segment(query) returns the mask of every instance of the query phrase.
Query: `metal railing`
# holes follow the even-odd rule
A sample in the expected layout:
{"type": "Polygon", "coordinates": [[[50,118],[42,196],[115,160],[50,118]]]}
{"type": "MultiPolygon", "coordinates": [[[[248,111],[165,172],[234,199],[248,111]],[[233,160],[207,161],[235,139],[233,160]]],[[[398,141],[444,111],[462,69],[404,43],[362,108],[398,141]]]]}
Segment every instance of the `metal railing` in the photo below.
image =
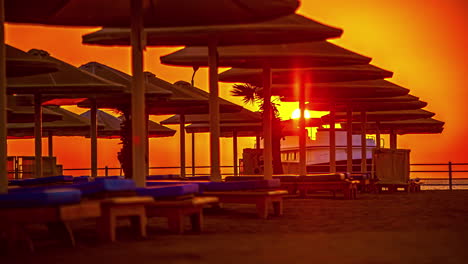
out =
{"type": "MultiPolygon", "coordinates": [[[[411,166],[426,166],[424,167],[430,166],[438,168],[439,167],[445,167],[447,170],[432,169],[434,170],[411,170],[410,173],[447,173],[447,178],[432,178],[434,177],[429,178],[417,177],[422,180],[448,180],[449,190],[453,190],[453,185],[464,186],[468,186],[468,183],[460,183],[454,184],[453,181],[454,179],[459,180],[468,180],[468,178],[460,177],[454,177],[454,173],[468,173],[468,170],[457,170],[453,168],[456,166],[468,166],[468,163],[455,163],[450,161],[447,163],[419,163],[411,164],[411,166]]],[[[432,186],[444,186],[448,184],[437,184],[425,183],[425,185],[432,186]]]]}

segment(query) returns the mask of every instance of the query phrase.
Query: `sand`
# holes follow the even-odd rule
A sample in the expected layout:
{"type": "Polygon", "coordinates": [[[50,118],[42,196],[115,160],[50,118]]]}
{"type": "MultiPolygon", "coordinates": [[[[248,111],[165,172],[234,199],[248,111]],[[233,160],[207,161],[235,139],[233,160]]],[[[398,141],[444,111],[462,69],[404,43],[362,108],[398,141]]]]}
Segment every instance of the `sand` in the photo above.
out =
{"type": "MultiPolygon", "coordinates": [[[[246,205],[227,205],[221,210],[207,210],[205,214],[205,231],[201,234],[189,232],[183,235],[174,235],[168,232],[163,219],[152,219],[148,230],[150,235],[145,239],[136,239],[125,226],[118,230],[118,241],[114,243],[102,243],[96,241],[93,222],[73,223],[77,241],[77,248],[69,248],[56,241],[37,239],[37,249],[35,253],[20,252],[12,256],[0,256],[0,264],[21,263],[47,264],[58,263],[69,264],[80,263],[85,264],[124,263],[128,264],[159,263],[236,263],[240,264],[253,263],[464,263],[468,263],[468,191],[424,191],[419,193],[375,194],[360,194],[356,200],[333,199],[327,195],[303,199],[294,198],[285,200],[284,209],[284,216],[264,220],[256,218],[254,207],[246,205]]],[[[38,229],[33,231],[44,238],[44,232],[38,229]]]]}

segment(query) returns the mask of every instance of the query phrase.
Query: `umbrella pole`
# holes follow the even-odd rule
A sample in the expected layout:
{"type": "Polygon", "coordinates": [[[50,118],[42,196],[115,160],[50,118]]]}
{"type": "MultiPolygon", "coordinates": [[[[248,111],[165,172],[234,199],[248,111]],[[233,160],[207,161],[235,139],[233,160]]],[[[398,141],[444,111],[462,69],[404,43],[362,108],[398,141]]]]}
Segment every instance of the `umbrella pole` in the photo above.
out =
{"type": "Polygon", "coordinates": [[[192,133],[192,142],[191,140],[192,148],[192,176],[195,176],[195,133],[192,133]]]}
{"type": "Polygon", "coordinates": [[[380,122],[376,122],[376,149],[380,149],[381,145],[380,142],[381,144],[381,139],[380,126],[380,122]]]}
{"type": "Polygon", "coordinates": [[[49,131],[48,134],[48,155],[49,157],[53,157],[53,132],[49,131]]]}
{"type": "Polygon", "coordinates": [[[273,172],[273,168],[272,164],[273,160],[272,155],[272,118],[271,95],[272,73],[270,67],[263,67],[263,83],[264,105],[263,121],[264,127],[264,149],[263,153],[264,167],[264,179],[272,179],[273,172]]]}
{"type": "Polygon", "coordinates": [[[6,107],[7,103],[6,94],[6,68],[5,61],[6,53],[5,49],[4,28],[4,0],[0,0],[0,46],[0,108],[0,160],[0,193],[8,193],[8,185],[7,162],[7,124],[6,107]]]}
{"type": "Polygon", "coordinates": [[[35,173],[33,177],[38,178],[42,177],[42,119],[41,94],[34,94],[35,125],[34,129],[35,143],[35,173]]]}
{"type": "Polygon", "coordinates": [[[218,62],[217,41],[213,40],[209,42],[208,48],[209,54],[208,58],[209,74],[209,102],[210,124],[210,163],[211,167],[210,178],[211,181],[221,181],[220,160],[220,144],[219,140],[220,136],[220,122],[219,99],[218,76],[218,62]]]}
{"type": "Polygon", "coordinates": [[[352,107],[348,105],[347,114],[347,172],[352,174],[353,170],[353,141],[352,134],[353,136],[352,120],[353,122],[352,113],[352,107]]]}
{"type": "Polygon", "coordinates": [[[306,153],[306,140],[307,134],[306,136],[305,117],[305,87],[300,87],[299,106],[300,111],[299,124],[299,175],[302,176],[306,176],[307,174],[306,153]]]}
{"type": "Polygon", "coordinates": [[[260,148],[260,137],[258,134],[256,137],[256,149],[259,150],[260,148]]]}
{"type": "Polygon", "coordinates": [[[146,146],[146,138],[145,101],[145,91],[143,69],[143,52],[144,48],[143,37],[143,14],[142,0],[131,0],[131,41],[132,63],[132,72],[133,76],[132,81],[131,104],[132,146],[132,177],[138,187],[145,187],[145,182],[147,173],[146,146]]]}
{"type": "Polygon", "coordinates": [[[335,121],[335,117],[336,113],[335,106],[336,105],[332,104],[330,110],[330,128],[329,133],[330,133],[329,137],[330,149],[330,173],[335,173],[336,171],[336,136],[335,121]]]}
{"type": "Polygon", "coordinates": [[[89,98],[90,102],[91,102],[90,121],[91,122],[90,127],[91,152],[91,177],[95,178],[96,176],[97,178],[97,108],[96,99],[94,98],[89,98]]]}
{"type": "Polygon", "coordinates": [[[365,111],[361,111],[361,115],[360,113],[361,119],[361,131],[362,129],[361,136],[361,171],[362,173],[366,173],[367,171],[367,148],[366,133],[366,129],[367,115],[365,111]]]}
{"type": "Polygon", "coordinates": [[[186,147],[185,136],[185,116],[184,114],[180,114],[180,121],[179,125],[180,135],[180,177],[186,178],[186,169],[185,171],[186,163],[186,158],[185,151],[186,147]]]}
{"type": "Polygon", "coordinates": [[[233,160],[234,168],[233,166],[234,172],[234,176],[238,176],[238,162],[237,164],[238,156],[238,145],[237,130],[234,130],[233,133],[233,160]]]}
{"type": "Polygon", "coordinates": [[[396,150],[397,148],[397,135],[394,129],[391,129],[390,132],[390,149],[396,150]]]}

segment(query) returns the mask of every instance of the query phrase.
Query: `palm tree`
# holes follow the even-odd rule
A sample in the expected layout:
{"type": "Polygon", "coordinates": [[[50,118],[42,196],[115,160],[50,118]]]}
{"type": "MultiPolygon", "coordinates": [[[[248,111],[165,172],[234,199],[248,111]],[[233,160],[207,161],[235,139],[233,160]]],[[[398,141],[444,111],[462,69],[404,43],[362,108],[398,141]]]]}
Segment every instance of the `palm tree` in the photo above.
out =
{"type": "Polygon", "coordinates": [[[123,119],[121,123],[120,138],[122,146],[121,150],[117,156],[124,174],[125,178],[132,178],[132,171],[133,173],[132,166],[133,166],[132,161],[132,134],[131,127],[130,108],[127,106],[123,105],[116,111],[121,114],[123,119]]]}
{"type": "MultiPolygon", "coordinates": [[[[279,112],[277,108],[278,104],[270,101],[273,117],[272,124],[273,128],[272,135],[273,169],[273,174],[283,174],[283,170],[281,160],[281,147],[282,131],[281,120],[279,116],[279,112]]],[[[265,102],[263,96],[263,88],[254,86],[249,84],[234,84],[232,92],[231,90],[231,95],[235,96],[239,96],[243,97],[242,101],[246,104],[258,104],[260,112],[263,114],[265,106],[265,102]]]]}

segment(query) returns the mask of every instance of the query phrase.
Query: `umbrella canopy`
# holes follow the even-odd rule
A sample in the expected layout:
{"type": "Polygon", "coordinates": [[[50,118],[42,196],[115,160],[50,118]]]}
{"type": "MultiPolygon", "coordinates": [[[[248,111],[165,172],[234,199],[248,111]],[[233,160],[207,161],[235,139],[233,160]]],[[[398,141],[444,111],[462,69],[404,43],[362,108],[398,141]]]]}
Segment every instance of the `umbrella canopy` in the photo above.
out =
{"type": "MultiPolygon", "coordinates": [[[[53,112],[62,117],[61,120],[50,122],[44,122],[42,125],[42,135],[43,137],[51,135],[56,136],[82,136],[89,135],[90,131],[90,124],[89,120],[79,115],[65,109],[61,108],[57,106],[46,106],[43,108],[48,110],[47,111],[53,112]]],[[[34,137],[34,123],[17,123],[15,124],[8,124],[8,136],[16,138],[30,138],[34,137]]],[[[102,128],[103,126],[99,124],[97,128],[102,128]]]]}
{"type": "MultiPolygon", "coordinates": [[[[222,113],[220,116],[220,123],[252,123],[261,122],[262,118],[261,114],[257,112],[253,112],[242,107],[242,110],[238,112],[234,113],[222,113]]],[[[196,114],[194,115],[187,115],[185,118],[185,123],[195,124],[202,123],[209,123],[209,115],[205,114],[196,114]]],[[[174,124],[180,124],[180,115],[175,115],[165,120],[161,121],[161,124],[167,124],[165,125],[174,124]]]]}
{"type": "MultiPolygon", "coordinates": [[[[31,106],[8,106],[7,111],[7,117],[8,123],[25,123],[34,122],[35,118],[34,108],[31,106]]],[[[62,119],[61,115],[43,107],[42,110],[42,117],[43,121],[48,122],[56,121],[62,119]]]]}
{"type": "MultiPolygon", "coordinates": [[[[293,13],[299,6],[298,0],[271,0],[267,2],[260,0],[209,0],[187,1],[159,0],[142,0],[142,19],[145,26],[161,27],[176,26],[187,26],[217,24],[235,24],[266,20],[293,13]]],[[[129,26],[131,20],[130,5],[131,1],[101,0],[51,0],[38,2],[33,0],[6,0],[5,5],[5,17],[7,22],[77,26],[129,26]]]]}
{"type": "MultiPolygon", "coordinates": [[[[429,118],[435,115],[435,113],[431,112],[421,109],[415,110],[408,110],[386,111],[380,111],[370,112],[366,114],[368,122],[385,121],[407,120],[414,119],[425,118],[429,118]]],[[[347,120],[347,112],[337,112],[335,118],[336,121],[343,121],[347,120]]],[[[361,112],[353,112],[352,115],[353,121],[360,121],[361,117],[361,112]]],[[[329,114],[322,117],[322,120],[326,123],[330,120],[329,114]]]]}
{"type": "MultiPolygon", "coordinates": [[[[145,28],[144,33],[146,37],[146,44],[149,46],[158,45],[170,46],[173,45],[180,46],[182,41],[184,45],[198,46],[206,46],[210,40],[215,38],[218,46],[252,44],[270,44],[290,42],[300,42],[326,39],[331,38],[338,37],[342,34],[342,30],[337,28],[331,27],[310,19],[298,14],[293,14],[259,23],[227,25],[192,26],[188,27],[154,28],[145,28]]],[[[88,44],[103,45],[126,46],[130,45],[130,29],[126,28],[105,28],[103,29],[83,36],[83,43],[88,44]]]]}
{"type": "Polygon", "coordinates": [[[5,45],[6,53],[6,71],[7,77],[16,77],[47,73],[54,72],[58,70],[58,65],[53,62],[44,60],[37,57],[29,54],[23,51],[9,45],[5,45]]]}
{"type": "MultiPolygon", "coordinates": [[[[383,134],[387,134],[393,131],[398,134],[408,134],[431,133],[441,133],[443,129],[445,122],[441,121],[431,118],[423,118],[419,119],[402,120],[392,121],[374,122],[368,123],[366,129],[368,133],[376,133],[377,131],[383,134]]],[[[360,127],[360,123],[352,123],[354,133],[359,133],[360,127]]],[[[343,128],[347,128],[347,124],[342,123],[343,128]]]]}
{"type": "Polygon", "coordinates": [[[45,61],[50,61],[58,65],[58,71],[52,73],[29,76],[22,77],[8,78],[7,83],[7,90],[9,94],[43,94],[53,98],[76,97],[80,97],[91,96],[97,94],[103,94],[118,92],[124,87],[120,84],[114,83],[79,69],[65,62],[51,56],[46,51],[33,49],[27,53],[45,61]]]}
{"type": "MultiPolygon", "coordinates": [[[[344,98],[351,98],[355,97],[359,98],[380,97],[387,97],[407,95],[410,90],[384,80],[371,80],[369,81],[337,82],[329,83],[308,83],[304,85],[305,92],[304,96],[306,101],[312,101],[316,99],[324,100],[326,99],[331,101],[344,98]]],[[[290,84],[276,84],[272,86],[272,94],[282,96],[282,101],[298,101],[300,96],[298,89],[294,89],[294,85],[290,84]]]]}
{"type": "MultiPolygon", "coordinates": [[[[196,87],[185,81],[178,81],[173,84],[171,84],[149,73],[147,77],[148,82],[168,90],[174,94],[164,102],[162,102],[155,104],[149,104],[147,107],[149,113],[157,115],[174,114],[184,114],[188,115],[197,114],[205,114],[209,112],[209,93],[201,89],[196,87]]],[[[227,113],[239,112],[242,108],[242,107],[238,105],[221,98],[219,98],[220,112],[227,113]]]]}
{"type": "MultiPolygon", "coordinates": [[[[415,101],[385,101],[380,101],[370,102],[360,101],[334,104],[336,111],[346,111],[350,108],[354,111],[364,111],[368,112],[377,111],[406,110],[410,110],[419,109],[427,106],[427,103],[419,100],[415,101]]],[[[330,103],[322,103],[313,101],[306,105],[307,110],[324,111],[328,111],[330,108],[330,103]]]]}
{"type": "MultiPolygon", "coordinates": [[[[97,110],[97,117],[98,121],[103,127],[98,130],[98,138],[120,138],[121,119],[100,110],[97,110]]],[[[149,128],[148,135],[150,137],[170,137],[174,135],[176,131],[172,129],[168,128],[150,120],[148,122],[148,130],[149,128]]],[[[90,118],[90,111],[87,111],[83,113],[82,112],[81,116],[89,120],[90,118]]]]}
{"type": "MultiPolygon", "coordinates": [[[[389,71],[382,69],[372,65],[365,64],[363,65],[351,65],[327,67],[299,68],[281,69],[272,69],[272,84],[289,84],[298,82],[298,76],[307,76],[307,79],[313,80],[320,83],[325,82],[341,82],[365,80],[374,80],[388,78],[392,77],[393,73],[389,71]]],[[[262,75],[262,69],[255,69],[233,68],[219,74],[219,79],[221,82],[248,83],[258,86],[262,86],[263,82],[262,75]]]]}
{"type": "MultiPolygon", "coordinates": [[[[202,24],[244,23],[252,21],[266,20],[293,13],[298,6],[297,0],[276,0],[270,1],[266,4],[262,1],[250,1],[242,0],[230,1],[204,0],[191,3],[168,1],[127,1],[86,1],[79,0],[38,2],[29,0],[22,0],[18,1],[10,1],[5,5],[6,21],[11,22],[90,26],[108,26],[131,25],[132,31],[132,67],[134,87],[131,94],[132,108],[132,127],[133,135],[136,139],[145,137],[145,93],[143,85],[143,52],[144,48],[142,31],[143,25],[150,26],[174,25],[179,26],[202,24]],[[180,6],[185,7],[185,12],[181,11],[180,6]]],[[[145,186],[146,167],[144,154],[146,149],[145,140],[138,140],[132,145],[133,151],[133,173],[138,186],[145,186]]],[[[0,156],[6,157],[6,124],[5,105],[0,105],[0,116],[0,156]]],[[[6,86],[0,83],[0,102],[5,102],[6,86]]],[[[0,177],[0,192],[6,192],[6,177],[0,177]]],[[[6,163],[2,162],[0,166],[0,173],[6,175],[6,163]]],[[[0,79],[5,79],[5,70],[0,67],[0,79]]],[[[0,59],[4,60],[4,50],[3,45],[0,50],[0,59]]],[[[4,23],[5,16],[1,14],[1,23],[4,23]]]]}
{"type": "MultiPolygon", "coordinates": [[[[325,41],[316,41],[315,42],[267,45],[253,45],[233,46],[219,47],[218,50],[219,57],[218,58],[219,66],[232,67],[260,68],[266,65],[272,68],[284,68],[286,64],[292,67],[303,67],[326,66],[342,65],[365,64],[369,63],[371,59],[325,41]]],[[[207,66],[208,60],[208,47],[197,47],[191,46],[161,57],[161,62],[164,64],[178,66],[207,66]]]]}

